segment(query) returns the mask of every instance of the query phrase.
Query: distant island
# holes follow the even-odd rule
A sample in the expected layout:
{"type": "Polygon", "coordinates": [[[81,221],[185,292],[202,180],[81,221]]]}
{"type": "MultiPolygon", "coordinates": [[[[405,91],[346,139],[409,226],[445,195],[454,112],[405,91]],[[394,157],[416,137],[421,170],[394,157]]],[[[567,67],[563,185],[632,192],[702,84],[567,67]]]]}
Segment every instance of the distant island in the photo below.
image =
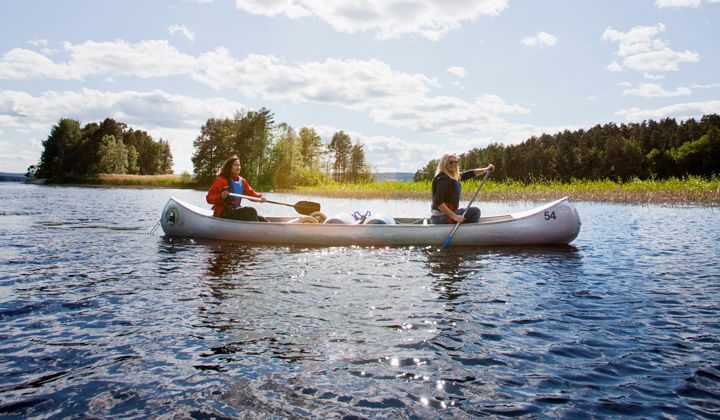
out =
{"type": "Polygon", "coordinates": [[[0,182],[23,182],[28,180],[28,179],[24,173],[10,173],[0,172],[0,182]]]}

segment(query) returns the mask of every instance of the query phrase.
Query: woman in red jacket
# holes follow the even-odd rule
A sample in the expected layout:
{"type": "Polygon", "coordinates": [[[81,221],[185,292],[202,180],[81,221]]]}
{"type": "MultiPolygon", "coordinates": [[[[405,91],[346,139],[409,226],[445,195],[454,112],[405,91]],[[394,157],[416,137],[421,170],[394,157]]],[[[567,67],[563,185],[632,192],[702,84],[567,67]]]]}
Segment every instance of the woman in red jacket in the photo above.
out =
{"type": "Polygon", "coordinates": [[[245,195],[259,198],[263,203],[267,199],[261,194],[254,191],[244,178],[239,176],[241,165],[237,155],[233,155],[226,160],[217,178],[211,187],[206,197],[207,202],[213,205],[213,216],[235,220],[254,221],[260,220],[254,207],[241,207],[241,199],[230,197],[229,193],[245,195]]]}

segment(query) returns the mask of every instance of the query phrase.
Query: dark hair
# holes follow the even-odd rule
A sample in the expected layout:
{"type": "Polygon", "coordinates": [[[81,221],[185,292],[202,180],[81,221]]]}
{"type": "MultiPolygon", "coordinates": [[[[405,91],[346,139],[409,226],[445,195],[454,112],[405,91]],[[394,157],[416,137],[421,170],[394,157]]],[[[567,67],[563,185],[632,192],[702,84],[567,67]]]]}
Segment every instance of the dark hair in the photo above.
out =
{"type": "Polygon", "coordinates": [[[239,161],[239,157],[236,155],[232,155],[225,161],[221,169],[218,174],[218,176],[221,176],[225,178],[229,181],[230,180],[232,167],[235,161],[239,161]]]}

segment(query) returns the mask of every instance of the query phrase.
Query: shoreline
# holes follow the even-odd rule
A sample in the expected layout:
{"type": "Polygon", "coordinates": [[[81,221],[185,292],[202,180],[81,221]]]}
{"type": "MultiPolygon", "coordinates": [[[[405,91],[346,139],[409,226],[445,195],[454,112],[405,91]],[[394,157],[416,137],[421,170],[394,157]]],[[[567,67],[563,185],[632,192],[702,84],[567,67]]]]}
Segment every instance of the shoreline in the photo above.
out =
{"type": "MultiPolygon", "coordinates": [[[[480,192],[475,201],[514,202],[549,202],[567,196],[574,202],[586,202],[645,205],[646,204],[676,206],[687,206],[720,207],[720,193],[708,194],[694,194],[690,192],[684,194],[675,192],[631,193],[621,191],[613,192],[599,192],[579,191],[575,192],[548,190],[525,192],[508,191],[504,192],[480,192]]],[[[308,190],[302,190],[302,195],[307,195],[340,198],[395,199],[431,200],[431,193],[414,193],[388,194],[370,191],[363,193],[361,197],[351,191],[339,192],[328,192],[308,190]]],[[[471,198],[473,191],[463,191],[462,200],[467,201],[471,198]]],[[[297,194],[301,191],[284,190],[277,192],[297,194]]]]}
{"type": "MultiPolygon", "coordinates": [[[[565,184],[554,182],[539,182],[526,185],[511,181],[499,182],[487,182],[478,195],[478,200],[504,202],[516,201],[537,202],[550,201],[566,196],[570,197],[572,201],[627,204],[688,205],[693,206],[716,207],[720,206],[720,179],[705,180],[694,178],[679,180],[637,180],[620,183],[612,181],[577,181],[565,184]]],[[[279,193],[336,198],[402,200],[431,200],[430,183],[383,182],[364,184],[333,184],[320,187],[300,187],[292,189],[260,190],[265,193],[279,193]]],[[[100,178],[80,180],[76,179],[52,180],[45,182],[34,180],[25,183],[43,185],[112,188],[132,188],[191,189],[203,191],[210,187],[174,176],[144,176],[122,177],[104,176],[100,178]]],[[[462,200],[468,201],[480,183],[470,181],[463,186],[462,200]]]]}

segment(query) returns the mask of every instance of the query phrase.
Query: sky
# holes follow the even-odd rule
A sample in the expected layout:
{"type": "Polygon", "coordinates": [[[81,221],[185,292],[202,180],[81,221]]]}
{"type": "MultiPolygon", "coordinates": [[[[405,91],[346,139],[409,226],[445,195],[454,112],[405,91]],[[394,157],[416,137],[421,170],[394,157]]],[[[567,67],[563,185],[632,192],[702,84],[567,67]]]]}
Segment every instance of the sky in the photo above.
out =
{"type": "Polygon", "coordinates": [[[174,173],[192,172],[193,141],[208,118],[223,118],[264,107],[274,112],[276,122],[285,122],[294,128],[313,127],[326,143],[340,129],[364,145],[367,161],[377,172],[414,172],[445,153],[461,153],[493,143],[518,144],[532,136],[614,122],[618,124],[670,117],[682,120],[720,111],[720,0],[138,0],[4,0],[0,2],[0,172],[22,172],[39,161],[43,142],[60,118],[76,118],[83,125],[110,117],[169,142],[174,158],[174,173]]]}

